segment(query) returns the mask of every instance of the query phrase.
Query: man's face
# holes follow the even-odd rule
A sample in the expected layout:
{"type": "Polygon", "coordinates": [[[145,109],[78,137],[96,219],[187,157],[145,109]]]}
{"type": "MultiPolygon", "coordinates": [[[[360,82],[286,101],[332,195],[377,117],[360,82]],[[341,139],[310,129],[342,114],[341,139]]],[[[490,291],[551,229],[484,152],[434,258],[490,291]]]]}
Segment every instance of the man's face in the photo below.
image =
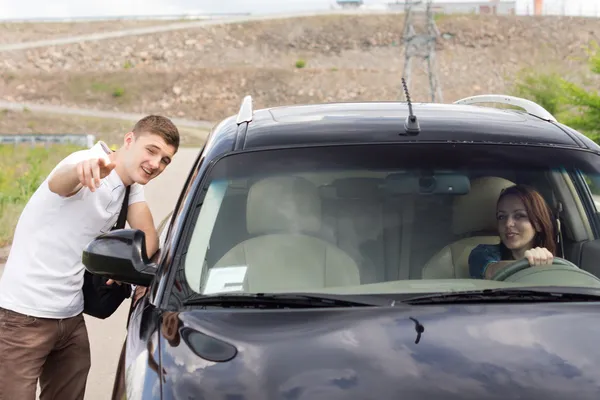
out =
{"type": "Polygon", "coordinates": [[[168,144],[158,135],[149,133],[134,135],[130,131],[125,138],[125,164],[127,173],[130,179],[137,183],[144,185],[161,174],[170,162],[176,151],[174,147],[168,144]]]}

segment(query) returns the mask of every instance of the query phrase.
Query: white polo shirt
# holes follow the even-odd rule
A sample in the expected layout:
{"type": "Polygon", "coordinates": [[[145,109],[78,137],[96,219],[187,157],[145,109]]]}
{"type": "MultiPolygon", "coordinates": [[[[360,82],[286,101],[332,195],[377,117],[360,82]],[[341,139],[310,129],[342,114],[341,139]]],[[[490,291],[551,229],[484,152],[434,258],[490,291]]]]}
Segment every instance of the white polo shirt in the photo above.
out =
{"type": "MultiPolygon", "coordinates": [[[[109,232],[118,218],[126,188],[115,169],[108,176],[101,180],[101,186],[92,193],[86,186],[72,197],[63,197],[50,191],[47,178],[35,192],[25,207],[18,221],[8,259],[0,283],[0,307],[36,317],[59,319],[76,316],[83,311],[83,296],[82,291],[84,268],[82,261],[82,252],[86,245],[100,234],[109,232]]],[[[60,162],[51,173],[64,164],[74,164],[85,159],[106,157],[110,150],[104,143],[98,142],[93,148],[73,153],[60,162]]],[[[129,204],[145,201],[143,186],[138,184],[132,184],[130,192],[129,204]]]]}

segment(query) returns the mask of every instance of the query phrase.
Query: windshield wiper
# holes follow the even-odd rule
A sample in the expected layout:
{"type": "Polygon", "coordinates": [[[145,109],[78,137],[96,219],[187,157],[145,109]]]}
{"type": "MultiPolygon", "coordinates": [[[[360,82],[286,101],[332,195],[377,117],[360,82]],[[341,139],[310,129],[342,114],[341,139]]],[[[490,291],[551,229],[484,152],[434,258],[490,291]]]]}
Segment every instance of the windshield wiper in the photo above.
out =
{"type": "Polygon", "coordinates": [[[488,289],[476,291],[440,293],[409,298],[401,302],[412,305],[422,304],[459,303],[491,303],[514,302],[583,302],[587,301],[596,302],[600,302],[600,294],[599,290],[574,288],[561,289],[551,288],[553,289],[530,288],[518,289],[513,288],[509,289],[488,289]]]}
{"type": "Polygon", "coordinates": [[[185,306],[192,305],[249,308],[302,308],[325,307],[354,307],[377,306],[390,306],[394,300],[379,297],[352,295],[325,295],[309,293],[284,293],[280,294],[260,293],[222,293],[220,294],[199,296],[191,298],[183,302],[185,306]]]}

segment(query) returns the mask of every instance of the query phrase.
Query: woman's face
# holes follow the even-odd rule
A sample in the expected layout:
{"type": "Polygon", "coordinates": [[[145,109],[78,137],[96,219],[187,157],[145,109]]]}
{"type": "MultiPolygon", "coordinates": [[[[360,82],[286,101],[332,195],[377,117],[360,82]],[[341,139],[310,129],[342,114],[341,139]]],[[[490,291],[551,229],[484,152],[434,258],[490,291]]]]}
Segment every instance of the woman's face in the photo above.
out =
{"type": "Polygon", "coordinates": [[[530,220],[523,202],[517,196],[509,195],[502,198],[498,205],[497,214],[499,234],[504,245],[509,249],[513,251],[524,251],[533,247],[533,243],[536,231],[530,220]]]}

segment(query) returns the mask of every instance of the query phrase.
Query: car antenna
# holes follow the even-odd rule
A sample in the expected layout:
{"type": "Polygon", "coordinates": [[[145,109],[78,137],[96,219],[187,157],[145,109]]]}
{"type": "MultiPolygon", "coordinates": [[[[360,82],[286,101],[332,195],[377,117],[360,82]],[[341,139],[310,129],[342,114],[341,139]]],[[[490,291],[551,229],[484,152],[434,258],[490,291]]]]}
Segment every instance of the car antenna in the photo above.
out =
{"type": "Polygon", "coordinates": [[[406,119],[405,124],[405,130],[406,134],[411,135],[417,135],[420,131],[420,126],[416,116],[413,114],[412,105],[405,78],[403,76],[402,82],[409,109],[409,115],[406,119]]]}

